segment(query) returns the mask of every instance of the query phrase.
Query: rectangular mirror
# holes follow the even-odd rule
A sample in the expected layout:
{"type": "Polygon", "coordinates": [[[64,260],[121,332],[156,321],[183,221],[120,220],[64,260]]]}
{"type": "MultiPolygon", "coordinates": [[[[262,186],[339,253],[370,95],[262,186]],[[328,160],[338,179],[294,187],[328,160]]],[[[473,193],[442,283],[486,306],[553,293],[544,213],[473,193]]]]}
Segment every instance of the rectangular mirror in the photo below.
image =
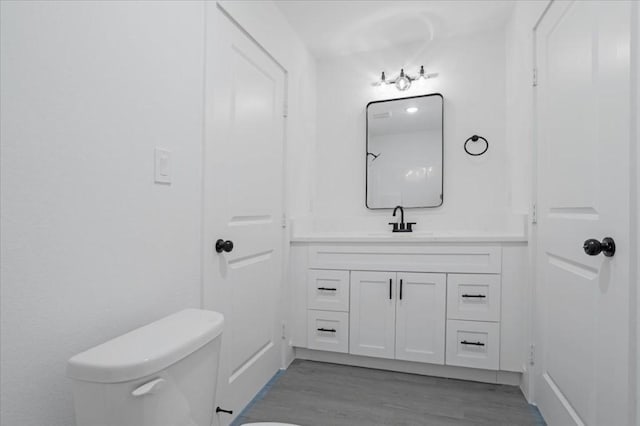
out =
{"type": "Polygon", "coordinates": [[[443,97],[439,94],[428,95],[381,101],[370,102],[367,106],[366,183],[366,206],[370,209],[382,209],[393,208],[399,205],[408,208],[424,208],[441,206],[443,202],[443,97]]]}

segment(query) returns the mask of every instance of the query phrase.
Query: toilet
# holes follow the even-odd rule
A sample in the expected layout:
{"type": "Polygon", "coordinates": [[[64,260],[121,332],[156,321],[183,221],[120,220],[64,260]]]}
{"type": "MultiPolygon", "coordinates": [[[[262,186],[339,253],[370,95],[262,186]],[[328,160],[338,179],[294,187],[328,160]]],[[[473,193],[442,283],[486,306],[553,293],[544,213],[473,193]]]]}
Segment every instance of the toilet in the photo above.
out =
{"type": "MultiPolygon", "coordinates": [[[[76,426],[211,426],[213,418],[221,340],[224,318],[221,313],[197,309],[186,309],[142,327],[74,356],[68,361],[67,376],[71,378],[75,412],[76,426]]],[[[284,423],[252,423],[253,426],[261,425],[284,426],[284,423]]]]}

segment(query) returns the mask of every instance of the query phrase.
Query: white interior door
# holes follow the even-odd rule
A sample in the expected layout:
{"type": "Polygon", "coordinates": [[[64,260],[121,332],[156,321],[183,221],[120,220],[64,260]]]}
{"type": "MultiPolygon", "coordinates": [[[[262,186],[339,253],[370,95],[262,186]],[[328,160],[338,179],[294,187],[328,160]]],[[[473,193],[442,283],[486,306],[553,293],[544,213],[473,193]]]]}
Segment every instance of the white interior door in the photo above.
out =
{"type": "Polygon", "coordinates": [[[350,321],[349,348],[351,354],[387,358],[394,358],[395,346],[395,300],[397,292],[396,283],[396,273],[386,272],[353,271],[351,275],[350,296],[350,321]]]}
{"type": "Polygon", "coordinates": [[[397,273],[398,291],[396,302],[396,343],[395,358],[402,360],[440,364],[444,364],[445,348],[446,290],[446,274],[414,273],[397,273]]]}
{"type": "Polygon", "coordinates": [[[630,423],[629,335],[630,331],[629,233],[630,71],[630,2],[558,1],[552,3],[536,29],[536,59],[538,71],[538,85],[536,89],[538,209],[537,243],[536,332],[537,357],[535,399],[549,425],[626,425],[630,423]],[[601,241],[606,237],[613,237],[617,248],[614,256],[586,255],[582,242],[592,238],[601,241]]]}
{"type": "Polygon", "coordinates": [[[223,333],[221,367],[217,403],[222,408],[235,411],[233,415],[218,414],[220,424],[228,424],[254,396],[279,368],[280,346],[277,339],[280,319],[277,307],[283,276],[282,258],[283,232],[281,224],[283,209],[283,109],[285,85],[285,72],[248,36],[217,7],[212,3],[207,5],[207,34],[205,116],[206,131],[204,171],[205,178],[204,193],[204,307],[222,312],[225,317],[225,328],[223,333]],[[233,242],[233,250],[218,253],[215,249],[217,239],[233,242]]]}

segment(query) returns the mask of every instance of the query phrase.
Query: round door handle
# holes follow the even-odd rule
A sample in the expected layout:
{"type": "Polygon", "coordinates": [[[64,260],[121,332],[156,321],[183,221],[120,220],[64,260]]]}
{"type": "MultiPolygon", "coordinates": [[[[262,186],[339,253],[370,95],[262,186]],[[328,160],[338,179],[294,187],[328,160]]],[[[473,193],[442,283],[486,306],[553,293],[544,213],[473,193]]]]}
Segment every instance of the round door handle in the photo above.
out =
{"type": "Polygon", "coordinates": [[[583,248],[586,254],[593,256],[603,253],[606,257],[610,257],[614,256],[616,248],[614,240],[610,237],[606,237],[601,242],[595,239],[589,239],[584,242],[583,248]]]}
{"type": "Polygon", "coordinates": [[[233,242],[229,240],[225,241],[222,239],[218,239],[215,244],[215,249],[217,253],[227,252],[231,252],[232,251],[234,246],[233,242]]]}

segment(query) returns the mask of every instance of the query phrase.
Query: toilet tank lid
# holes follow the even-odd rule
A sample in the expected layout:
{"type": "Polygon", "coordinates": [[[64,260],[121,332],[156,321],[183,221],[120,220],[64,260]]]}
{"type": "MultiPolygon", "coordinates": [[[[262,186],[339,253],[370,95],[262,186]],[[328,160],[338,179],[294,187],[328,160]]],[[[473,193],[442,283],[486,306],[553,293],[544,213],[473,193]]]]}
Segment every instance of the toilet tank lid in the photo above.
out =
{"type": "Polygon", "coordinates": [[[189,355],[213,340],[222,333],[224,318],[222,314],[212,311],[196,309],[185,309],[113,339],[74,356],[68,361],[67,376],[73,379],[90,382],[113,383],[134,380],[160,371],[189,355]]]}

